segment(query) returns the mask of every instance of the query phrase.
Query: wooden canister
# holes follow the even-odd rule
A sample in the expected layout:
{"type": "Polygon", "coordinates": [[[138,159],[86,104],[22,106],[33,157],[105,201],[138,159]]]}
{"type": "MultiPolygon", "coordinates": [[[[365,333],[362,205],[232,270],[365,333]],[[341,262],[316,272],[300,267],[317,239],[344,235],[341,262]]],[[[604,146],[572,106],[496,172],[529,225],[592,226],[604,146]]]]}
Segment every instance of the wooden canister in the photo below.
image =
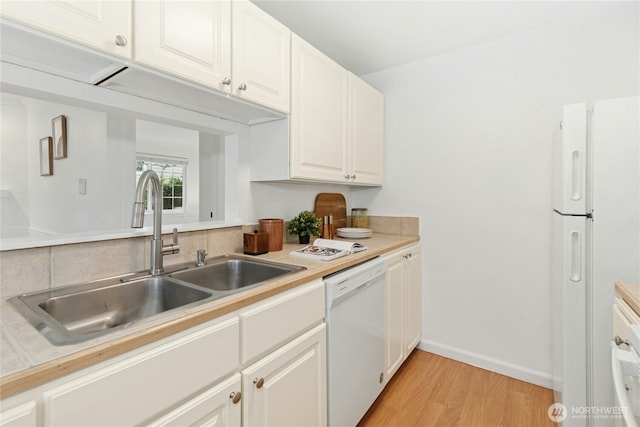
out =
{"type": "Polygon", "coordinates": [[[265,219],[259,219],[259,231],[269,233],[269,252],[279,251],[283,249],[283,219],[271,218],[267,218],[265,219]]]}
{"type": "Polygon", "coordinates": [[[268,252],[269,242],[269,234],[264,232],[260,232],[256,230],[254,233],[244,233],[243,246],[243,250],[244,254],[255,255],[259,255],[264,254],[268,252]]]}

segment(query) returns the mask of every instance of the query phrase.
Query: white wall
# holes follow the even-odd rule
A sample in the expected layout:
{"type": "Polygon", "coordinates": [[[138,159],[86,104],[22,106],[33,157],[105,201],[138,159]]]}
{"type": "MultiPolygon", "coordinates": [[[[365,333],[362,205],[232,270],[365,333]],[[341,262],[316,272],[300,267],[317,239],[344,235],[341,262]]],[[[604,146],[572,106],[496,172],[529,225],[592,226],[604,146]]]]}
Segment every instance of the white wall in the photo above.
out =
{"type": "Polygon", "coordinates": [[[106,139],[107,117],[105,113],[39,100],[32,100],[26,104],[28,110],[26,139],[23,143],[29,145],[28,170],[29,219],[31,228],[40,231],[52,233],[63,233],[103,229],[108,217],[108,211],[105,207],[104,193],[109,186],[109,169],[106,139]],[[40,176],[38,140],[51,135],[51,119],[64,114],[67,120],[67,158],[53,161],[53,176],[40,176]],[[78,181],[81,177],[87,180],[87,191],[85,195],[79,194],[78,181]]]}
{"type": "Polygon", "coordinates": [[[638,94],[639,85],[638,3],[630,3],[590,22],[571,23],[565,27],[532,32],[434,57],[364,77],[386,95],[385,186],[381,189],[353,189],[352,202],[369,208],[372,215],[419,215],[423,251],[423,335],[422,348],[550,387],[551,358],[550,265],[551,166],[550,135],[559,122],[562,104],[638,94]]]}
{"type": "Polygon", "coordinates": [[[29,223],[28,218],[28,146],[26,142],[26,109],[19,98],[2,95],[2,109],[0,129],[0,235],[5,236],[23,235],[28,232],[29,223]]]}
{"type": "MultiPolygon", "coordinates": [[[[175,224],[199,221],[200,176],[199,165],[200,160],[199,143],[200,137],[198,131],[166,125],[160,123],[138,120],[136,124],[136,148],[137,154],[144,154],[173,157],[184,159],[188,162],[185,191],[186,199],[185,212],[163,212],[163,224],[175,224]]],[[[152,214],[146,214],[144,223],[151,224],[152,214]]]]}
{"type": "Polygon", "coordinates": [[[129,190],[130,182],[135,182],[135,121],[127,118],[109,118],[106,113],[32,98],[20,97],[4,93],[1,118],[2,134],[0,145],[2,156],[2,212],[1,221],[3,237],[16,237],[39,233],[60,234],[119,229],[126,227],[130,218],[130,207],[134,189],[129,190]],[[67,158],[53,161],[53,176],[40,176],[40,164],[39,139],[52,135],[51,119],[62,114],[67,118],[67,158]],[[78,180],[86,178],[86,194],[80,194],[78,180]],[[123,214],[126,205],[127,215],[123,214]]]}
{"type": "Polygon", "coordinates": [[[350,203],[351,187],[344,185],[318,184],[306,183],[278,183],[254,182],[251,186],[253,205],[255,214],[253,219],[256,220],[262,218],[283,218],[286,222],[304,210],[314,211],[316,196],[320,193],[340,193],[344,195],[347,202],[348,215],[351,207],[350,203]]]}

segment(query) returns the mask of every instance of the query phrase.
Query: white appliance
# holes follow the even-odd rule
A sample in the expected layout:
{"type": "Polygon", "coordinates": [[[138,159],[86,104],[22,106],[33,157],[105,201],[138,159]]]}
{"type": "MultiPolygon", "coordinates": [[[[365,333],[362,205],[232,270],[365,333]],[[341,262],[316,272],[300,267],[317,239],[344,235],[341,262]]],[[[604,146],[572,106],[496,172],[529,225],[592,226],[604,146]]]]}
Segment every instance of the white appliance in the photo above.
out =
{"type": "Polygon", "coordinates": [[[595,426],[612,424],[612,420],[589,416],[585,419],[572,416],[573,412],[586,408],[605,408],[614,406],[613,386],[610,372],[611,360],[612,302],[615,281],[640,282],[640,145],[638,96],[630,97],[596,102],[591,105],[577,104],[564,106],[561,128],[554,137],[554,188],[552,234],[553,386],[556,403],[563,403],[568,413],[563,425],[595,426]]]}
{"type": "Polygon", "coordinates": [[[386,264],[378,258],[324,278],[326,297],[328,399],[328,425],[332,427],[354,427],[366,412],[383,389],[384,357],[384,288],[386,264]]]}
{"type": "Polygon", "coordinates": [[[638,353],[640,350],[640,325],[628,325],[629,332],[626,335],[630,337],[630,341],[624,342],[617,336],[615,341],[611,343],[611,375],[613,380],[616,412],[615,417],[615,427],[637,427],[640,420],[640,356],[638,353]]]}

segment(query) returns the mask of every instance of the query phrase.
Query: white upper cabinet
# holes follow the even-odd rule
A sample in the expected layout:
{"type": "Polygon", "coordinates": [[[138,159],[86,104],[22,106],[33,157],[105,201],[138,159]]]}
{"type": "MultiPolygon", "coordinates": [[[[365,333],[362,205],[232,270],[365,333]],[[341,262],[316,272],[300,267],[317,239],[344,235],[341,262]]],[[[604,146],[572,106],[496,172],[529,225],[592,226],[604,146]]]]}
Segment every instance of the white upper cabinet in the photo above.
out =
{"type": "Polygon", "coordinates": [[[383,184],[384,154],[384,96],[361,79],[351,73],[350,77],[349,118],[349,180],[362,184],[383,184]]]}
{"type": "Polygon", "coordinates": [[[287,133],[286,122],[261,124],[251,128],[252,137],[251,180],[258,181],[300,180],[365,185],[383,185],[384,144],[384,96],[357,76],[352,74],[301,38],[292,33],[291,40],[291,109],[287,133]]]}
{"type": "Polygon", "coordinates": [[[66,0],[46,1],[3,0],[0,4],[0,15],[11,20],[70,41],[122,58],[131,58],[131,0],[94,0],[70,1],[66,0]]]}
{"type": "Polygon", "coordinates": [[[233,45],[232,90],[234,95],[283,112],[289,112],[290,96],[290,62],[291,34],[290,30],[249,1],[239,0],[232,3],[233,28],[232,47],[233,45]]]}
{"type": "Polygon", "coordinates": [[[339,182],[345,182],[347,174],[347,157],[349,101],[349,72],[321,52],[294,34],[292,38],[292,99],[290,119],[290,156],[291,178],[339,182]]]}
{"type": "Polygon", "coordinates": [[[163,0],[159,1],[134,1],[135,24],[134,29],[134,60],[138,63],[177,77],[226,93],[284,113],[289,112],[290,72],[290,30],[248,1],[188,1],[163,0]]]}
{"type": "Polygon", "coordinates": [[[227,92],[231,81],[231,1],[185,1],[163,0],[161,1],[134,1],[135,24],[134,29],[134,60],[139,63],[175,76],[189,80],[211,88],[227,92]]]}

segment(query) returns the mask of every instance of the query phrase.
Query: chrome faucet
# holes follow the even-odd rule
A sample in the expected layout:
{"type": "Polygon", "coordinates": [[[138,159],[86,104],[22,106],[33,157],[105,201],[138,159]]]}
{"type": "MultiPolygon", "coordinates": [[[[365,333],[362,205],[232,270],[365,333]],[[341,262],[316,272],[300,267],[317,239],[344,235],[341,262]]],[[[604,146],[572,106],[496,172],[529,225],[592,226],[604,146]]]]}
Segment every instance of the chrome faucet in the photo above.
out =
{"type": "Polygon", "coordinates": [[[149,182],[152,184],[152,191],[155,196],[153,219],[153,237],[151,241],[150,264],[150,273],[153,275],[163,273],[163,256],[167,254],[174,254],[179,253],[179,249],[177,234],[177,229],[173,229],[173,243],[164,247],[161,234],[162,226],[162,192],[160,179],[156,173],[151,170],[146,170],[140,177],[137,186],[135,200],[133,206],[131,225],[132,228],[142,228],[144,224],[144,217],[145,209],[144,205],[145,191],[149,182]]]}

